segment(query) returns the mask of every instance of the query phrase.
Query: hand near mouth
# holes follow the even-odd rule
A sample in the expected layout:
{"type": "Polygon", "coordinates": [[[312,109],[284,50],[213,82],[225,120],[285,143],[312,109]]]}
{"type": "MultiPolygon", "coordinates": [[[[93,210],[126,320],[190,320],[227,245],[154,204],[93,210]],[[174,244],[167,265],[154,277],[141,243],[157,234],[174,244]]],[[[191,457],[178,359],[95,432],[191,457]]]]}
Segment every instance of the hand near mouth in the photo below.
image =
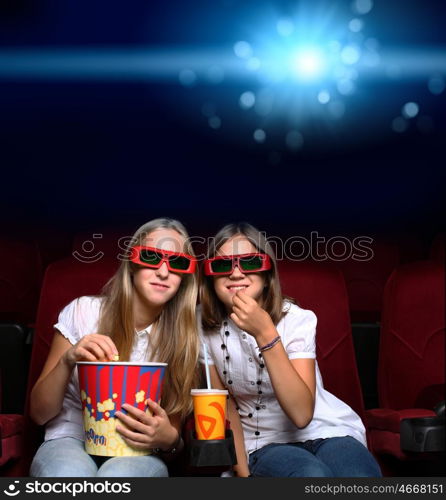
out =
{"type": "Polygon", "coordinates": [[[250,334],[261,344],[265,344],[278,335],[270,316],[258,303],[256,300],[249,296],[242,290],[234,294],[232,311],[230,317],[238,327],[250,334]]]}

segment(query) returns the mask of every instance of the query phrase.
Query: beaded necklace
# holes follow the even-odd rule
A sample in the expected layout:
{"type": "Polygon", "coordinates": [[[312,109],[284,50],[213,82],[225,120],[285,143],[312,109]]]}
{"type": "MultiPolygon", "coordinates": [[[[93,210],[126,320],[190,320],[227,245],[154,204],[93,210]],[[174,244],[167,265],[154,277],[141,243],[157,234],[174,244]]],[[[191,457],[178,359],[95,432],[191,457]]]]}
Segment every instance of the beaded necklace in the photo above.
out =
{"type": "MultiPolygon", "coordinates": [[[[232,389],[233,380],[231,379],[230,368],[231,359],[227,344],[230,334],[227,321],[224,321],[222,326],[220,329],[220,337],[222,342],[221,346],[223,359],[223,375],[225,380],[225,384],[236,405],[236,409],[241,417],[253,418],[254,416],[251,410],[247,415],[242,415],[235,396],[232,389]]],[[[260,435],[259,428],[259,412],[262,407],[263,396],[262,383],[263,370],[265,366],[263,359],[262,353],[258,353],[258,375],[256,385],[257,397],[253,411],[255,412],[256,424],[255,438],[256,442],[255,451],[257,451],[258,439],[260,435]]]]}

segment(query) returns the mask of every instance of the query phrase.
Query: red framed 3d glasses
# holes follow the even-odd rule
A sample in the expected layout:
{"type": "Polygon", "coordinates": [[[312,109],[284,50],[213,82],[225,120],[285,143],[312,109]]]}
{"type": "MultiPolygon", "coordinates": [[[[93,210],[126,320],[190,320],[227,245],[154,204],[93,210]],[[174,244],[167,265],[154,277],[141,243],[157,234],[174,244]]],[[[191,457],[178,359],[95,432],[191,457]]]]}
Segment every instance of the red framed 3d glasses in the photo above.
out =
{"type": "Polygon", "coordinates": [[[210,259],[205,260],[204,265],[204,271],[205,275],[228,275],[232,274],[236,266],[237,266],[242,273],[250,273],[264,271],[271,269],[271,259],[267,254],[259,253],[250,253],[246,254],[232,255],[214,257],[210,259]]]}
{"type": "Polygon", "coordinates": [[[145,246],[136,246],[131,249],[130,261],[145,267],[154,268],[160,268],[163,263],[165,262],[170,272],[183,273],[191,274],[195,272],[196,266],[196,258],[185,253],[176,252],[145,246]]]}

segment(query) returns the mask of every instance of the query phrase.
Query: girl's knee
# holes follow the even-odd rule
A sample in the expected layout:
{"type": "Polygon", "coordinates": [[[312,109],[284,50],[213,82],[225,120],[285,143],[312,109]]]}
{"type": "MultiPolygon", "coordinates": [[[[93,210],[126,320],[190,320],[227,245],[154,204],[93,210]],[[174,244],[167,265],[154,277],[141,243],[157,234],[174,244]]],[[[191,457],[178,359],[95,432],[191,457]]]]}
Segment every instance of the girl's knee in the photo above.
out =
{"type": "Polygon", "coordinates": [[[168,470],[166,465],[162,460],[157,457],[151,456],[145,456],[141,457],[117,457],[107,460],[99,469],[97,473],[98,477],[168,477],[168,470]]]}

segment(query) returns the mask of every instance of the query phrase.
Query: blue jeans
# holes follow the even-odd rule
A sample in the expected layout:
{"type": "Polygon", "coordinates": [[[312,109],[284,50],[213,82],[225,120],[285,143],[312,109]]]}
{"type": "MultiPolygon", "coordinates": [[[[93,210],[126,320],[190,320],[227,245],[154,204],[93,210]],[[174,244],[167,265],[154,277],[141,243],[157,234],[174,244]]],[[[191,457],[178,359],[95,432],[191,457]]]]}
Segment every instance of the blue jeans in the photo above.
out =
{"type": "Polygon", "coordinates": [[[39,448],[31,464],[30,473],[31,477],[168,477],[168,469],[164,462],[156,455],[123,457],[104,457],[92,456],[86,453],[83,441],[68,437],[45,441],[39,448]]]}
{"type": "Polygon", "coordinates": [[[381,477],[381,472],[377,463],[365,446],[355,439],[349,436],[311,440],[301,443],[272,443],[250,454],[249,464],[251,475],[258,477],[381,477]]]}

